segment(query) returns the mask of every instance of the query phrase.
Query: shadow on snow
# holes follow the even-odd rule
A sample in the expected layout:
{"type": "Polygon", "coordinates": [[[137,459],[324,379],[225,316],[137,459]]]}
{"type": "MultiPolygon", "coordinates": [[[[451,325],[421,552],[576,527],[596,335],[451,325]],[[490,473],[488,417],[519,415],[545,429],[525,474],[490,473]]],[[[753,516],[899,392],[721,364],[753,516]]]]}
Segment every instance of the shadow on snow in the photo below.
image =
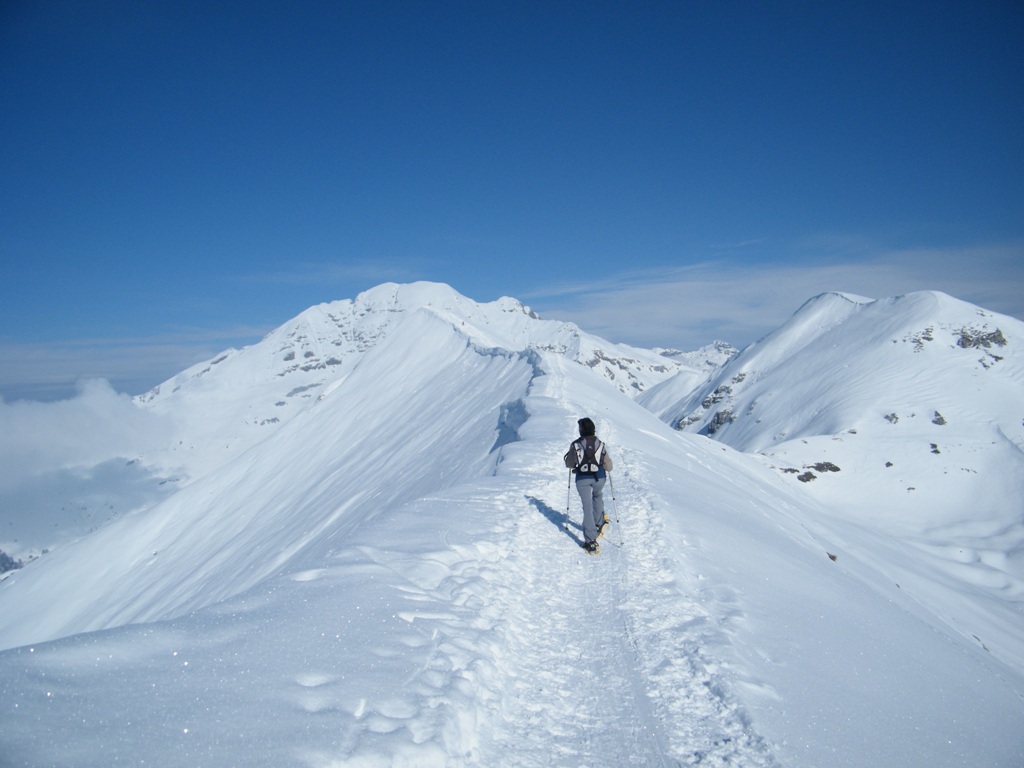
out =
{"type": "Polygon", "coordinates": [[[582,524],[568,518],[567,512],[560,512],[554,509],[541,500],[531,496],[527,496],[528,501],[535,506],[538,511],[547,519],[561,530],[578,545],[582,546],[583,542],[583,538],[572,531],[582,532],[582,524]]]}

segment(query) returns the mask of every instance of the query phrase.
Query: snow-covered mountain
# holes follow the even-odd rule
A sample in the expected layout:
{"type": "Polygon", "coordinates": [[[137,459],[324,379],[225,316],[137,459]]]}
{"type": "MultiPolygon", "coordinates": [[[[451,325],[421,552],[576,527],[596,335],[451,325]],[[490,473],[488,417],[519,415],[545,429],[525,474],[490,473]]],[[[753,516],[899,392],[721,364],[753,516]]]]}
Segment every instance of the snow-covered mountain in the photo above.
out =
{"type": "MultiPolygon", "coordinates": [[[[1024,351],[1024,323],[936,292],[921,292],[877,301],[847,294],[827,293],[808,301],[786,324],[731,359],[700,387],[690,388],[688,379],[666,381],[640,395],[641,401],[678,429],[704,434],[744,452],[760,454],[768,465],[824,503],[827,511],[877,567],[962,631],[980,614],[999,618],[1000,633],[1017,634],[1024,586],[1024,351]],[[913,552],[914,569],[907,569],[899,548],[913,552]]],[[[1024,666],[1024,657],[1014,652],[1014,663],[1024,666]]],[[[1016,645],[1008,635],[1005,647],[1016,645]]]]}
{"type": "Polygon", "coordinates": [[[861,507],[863,515],[885,516],[893,498],[912,496],[916,523],[951,524],[963,519],[968,508],[974,519],[997,517],[1010,523],[1019,518],[1024,485],[1020,462],[1024,449],[1024,323],[932,291],[875,301],[843,294],[825,294],[808,302],[783,326],[731,359],[695,389],[686,375],[670,378],[641,394],[638,400],[678,429],[703,434],[739,450],[771,457],[779,469],[797,480],[814,483],[815,492],[832,488],[830,503],[861,507]],[[842,471],[812,469],[823,462],[838,465],[842,471]]]}
{"type": "MultiPolygon", "coordinates": [[[[86,451],[35,451],[24,442],[0,449],[0,463],[7,464],[15,489],[0,484],[0,509],[13,515],[0,526],[0,551],[24,560],[94,530],[107,521],[155,503],[169,493],[214,470],[273,434],[340,385],[362,360],[404,323],[416,324],[419,314],[432,315],[481,347],[517,351],[555,352],[594,370],[625,393],[634,394],[671,375],[684,372],[697,384],[705,380],[722,352],[713,348],[695,353],[643,350],[602,340],[569,323],[545,321],[513,298],[478,305],[444,284],[381,285],[353,299],[314,306],[270,333],[262,342],[241,350],[228,350],[190,368],[135,400],[136,408],[101,382],[89,382],[76,416],[69,404],[51,418],[68,432],[51,437],[51,445],[69,442],[68,434],[97,434],[86,451]],[[53,467],[31,461],[35,453],[57,453],[53,467]],[[111,435],[110,423],[122,425],[111,435]]],[[[30,418],[0,423],[0,427],[29,438],[40,431],[30,418]]]]}
{"type": "Polygon", "coordinates": [[[932,293],[874,302],[836,293],[810,301],[785,327],[738,355],[722,345],[689,355],[612,345],[569,324],[541,320],[514,299],[478,305],[443,285],[381,286],[354,299],[312,308],[250,348],[223,354],[137,399],[134,405],[177,436],[124,461],[176,483],[88,536],[66,543],[0,583],[0,750],[6,765],[400,765],[1015,766],[1024,763],[1024,600],[1021,537],[1021,410],[1020,323],[932,293]],[[614,525],[597,559],[579,549],[579,505],[560,459],[581,415],[593,416],[617,463],[607,495],[614,525]],[[713,439],[690,432],[717,423],[713,439]]]}
{"type": "Polygon", "coordinates": [[[659,415],[687,431],[704,433],[743,451],[757,451],[789,440],[877,427],[881,421],[894,426],[901,418],[932,422],[941,420],[942,412],[965,411],[965,417],[1006,430],[1007,439],[1024,446],[1021,406],[1020,378],[1024,363],[1017,348],[1023,343],[1024,325],[1019,320],[987,311],[938,292],[922,292],[877,301],[831,292],[808,301],[785,325],[730,359],[704,386],[694,388],[688,379],[666,382],[641,396],[641,401],[660,400],[659,415]]]}
{"type": "Polygon", "coordinates": [[[138,399],[140,405],[177,423],[179,438],[134,460],[174,477],[181,490],[152,509],[100,530],[91,538],[53,553],[36,579],[48,580],[67,597],[72,589],[75,608],[41,614],[31,605],[0,636],[5,643],[31,641],[130,622],[170,618],[244,591],[324,539],[324,531],[376,513],[358,508],[351,476],[385,477],[398,466],[404,482],[367,492],[373,509],[425,491],[413,478],[422,472],[427,491],[438,472],[454,483],[464,466],[491,462],[488,449],[525,418],[519,398],[543,352],[586,367],[624,393],[637,392],[683,367],[657,353],[604,342],[567,323],[543,321],[519,302],[507,298],[481,306],[442,284],[382,285],[355,299],[313,307],[246,350],[229,351],[190,369],[138,399]],[[99,541],[123,541],[96,580],[80,576],[67,588],[67,572],[87,572],[99,541]],[[211,546],[218,552],[198,571],[184,555],[211,546]],[[123,587],[109,592],[102,587],[111,580],[125,579],[123,587]],[[441,453],[429,462],[416,458],[425,449],[441,453]],[[177,584],[171,597],[160,588],[170,580],[177,584]],[[219,470],[211,484],[197,481],[219,470]]]}
{"type": "MultiPolygon", "coordinates": [[[[447,285],[424,282],[411,284],[384,284],[351,299],[314,306],[270,333],[260,343],[242,350],[231,350],[193,367],[137,399],[142,406],[157,413],[174,415],[188,437],[165,462],[193,477],[213,469],[242,450],[257,443],[339,387],[365,357],[390,339],[402,325],[441,324],[478,348],[518,352],[549,352],[589,367],[624,393],[635,395],[675,373],[693,374],[698,382],[708,377],[714,355],[687,355],[674,351],[652,351],[607,342],[567,322],[545,321],[516,299],[505,298],[483,305],[463,297],[447,285]]],[[[382,386],[398,386],[397,374],[382,379],[382,386]]],[[[422,344],[429,349],[435,337],[423,334],[422,344]]]]}

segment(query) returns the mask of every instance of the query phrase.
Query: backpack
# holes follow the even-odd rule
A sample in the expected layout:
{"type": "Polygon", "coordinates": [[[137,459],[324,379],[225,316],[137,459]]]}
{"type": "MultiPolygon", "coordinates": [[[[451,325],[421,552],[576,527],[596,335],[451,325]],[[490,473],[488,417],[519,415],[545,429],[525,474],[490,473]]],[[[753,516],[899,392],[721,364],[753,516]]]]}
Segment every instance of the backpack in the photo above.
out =
{"type": "Polygon", "coordinates": [[[565,463],[568,468],[573,469],[578,473],[595,474],[600,470],[604,458],[605,446],[597,437],[591,436],[581,438],[573,442],[564,458],[565,463]]]}

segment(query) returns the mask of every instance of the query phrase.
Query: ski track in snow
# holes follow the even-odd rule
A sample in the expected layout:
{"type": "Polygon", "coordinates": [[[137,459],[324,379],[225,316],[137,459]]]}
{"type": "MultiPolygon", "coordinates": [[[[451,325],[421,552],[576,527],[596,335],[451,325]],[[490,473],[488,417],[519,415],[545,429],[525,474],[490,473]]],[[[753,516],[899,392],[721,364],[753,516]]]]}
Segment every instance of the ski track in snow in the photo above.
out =
{"type": "MultiPolygon", "coordinates": [[[[532,766],[774,766],[771,755],[725,692],[714,665],[701,654],[701,643],[714,631],[703,608],[680,593],[660,551],[657,519],[643,499],[629,491],[618,501],[624,508],[596,559],[579,549],[579,515],[572,516],[567,531],[553,500],[566,495],[566,484],[551,478],[536,496],[508,490],[496,499],[478,500],[484,515],[488,506],[497,509],[497,535],[508,545],[459,548],[459,558],[438,564],[432,577],[424,566],[403,565],[404,575],[420,585],[403,587],[407,596],[424,601],[424,609],[399,615],[430,639],[431,657],[405,686],[415,700],[403,705],[370,699],[352,709],[361,730],[383,733],[405,728],[416,740],[445,741],[448,757],[439,764],[464,764],[532,766]],[[437,701],[452,704],[439,719],[437,701]]],[[[324,708],[320,686],[334,681],[330,675],[310,672],[296,678],[303,707],[313,714],[324,708]]],[[[550,473],[550,465],[522,475],[524,484],[550,473]]]]}
{"type": "MultiPolygon", "coordinates": [[[[481,744],[482,764],[529,766],[622,766],[635,765],[776,766],[767,746],[750,728],[742,710],[731,700],[713,662],[703,656],[704,641],[720,634],[703,608],[681,588],[670,566],[656,510],[657,502],[640,490],[646,486],[627,456],[620,456],[615,477],[620,487],[605,486],[606,511],[614,522],[597,558],[582,552],[578,497],[567,476],[552,470],[565,446],[551,442],[549,455],[519,470],[517,481],[526,492],[507,491],[496,503],[500,525],[496,539],[507,541],[502,562],[492,570],[491,597],[485,616],[502,638],[492,646],[501,654],[491,661],[495,690],[481,696],[493,703],[490,739],[481,744]]],[[[562,400],[558,408],[571,413],[575,408],[562,400]]]]}
{"type": "MultiPolygon", "coordinates": [[[[520,515],[511,534],[506,612],[510,619],[505,628],[507,656],[498,662],[507,693],[494,735],[492,760],[514,750],[520,765],[655,765],[661,763],[660,733],[651,730],[644,693],[634,672],[618,609],[621,587],[613,575],[612,547],[605,545],[603,558],[594,559],[577,549],[570,534],[579,535],[574,525],[566,532],[552,507],[539,499],[532,499],[532,512],[520,515]],[[553,742],[558,747],[554,755],[549,752],[553,742]]],[[[557,493],[558,484],[548,484],[546,499],[557,493]]]]}
{"type": "MultiPolygon", "coordinates": [[[[517,766],[735,765],[774,766],[770,755],[724,692],[713,668],[701,655],[701,642],[708,629],[708,617],[696,602],[679,592],[671,572],[665,567],[656,518],[647,500],[634,493],[627,468],[624,475],[626,494],[616,500],[623,507],[596,559],[575,548],[580,535],[578,513],[566,533],[552,504],[532,498],[534,514],[522,513],[510,535],[506,612],[505,642],[498,644],[510,654],[499,666],[507,693],[494,735],[494,754],[484,763],[501,764],[500,754],[515,750],[517,766]],[[558,753],[550,754],[551,743],[558,744],[558,753]]],[[[545,486],[544,498],[553,499],[567,488],[554,480],[545,486]]],[[[606,490],[607,508],[614,519],[610,494],[606,490]]]]}

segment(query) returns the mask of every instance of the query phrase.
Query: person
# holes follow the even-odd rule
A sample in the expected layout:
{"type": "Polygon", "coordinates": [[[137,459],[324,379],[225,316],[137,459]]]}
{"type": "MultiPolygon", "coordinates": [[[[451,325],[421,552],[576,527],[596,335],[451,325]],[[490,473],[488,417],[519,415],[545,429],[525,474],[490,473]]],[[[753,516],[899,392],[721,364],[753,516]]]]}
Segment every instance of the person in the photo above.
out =
{"type": "Polygon", "coordinates": [[[578,420],[579,438],[571,443],[564,457],[565,464],[576,476],[576,487],[581,499],[583,510],[583,528],[584,540],[583,547],[589,554],[599,554],[599,548],[597,540],[605,531],[608,521],[604,509],[603,491],[608,472],[613,468],[612,459],[603,442],[597,438],[595,423],[588,416],[578,420]]]}

